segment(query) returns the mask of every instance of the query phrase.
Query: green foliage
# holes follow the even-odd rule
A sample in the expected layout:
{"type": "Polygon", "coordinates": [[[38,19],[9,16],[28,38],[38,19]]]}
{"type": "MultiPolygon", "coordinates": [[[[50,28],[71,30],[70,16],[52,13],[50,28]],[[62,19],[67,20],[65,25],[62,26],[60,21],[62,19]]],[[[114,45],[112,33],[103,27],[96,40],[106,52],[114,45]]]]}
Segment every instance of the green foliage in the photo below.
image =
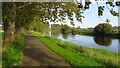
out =
{"type": "MultiPolygon", "coordinates": [[[[34,21],[34,24],[32,21],[33,26],[32,30],[39,32],[42,32],[44,27],[44,24],[40,22],[36,21],[34,21]]],[[[30,26],[32,26],[31,24],[30,26]]]]}
{"type": "Polygon", "coordinates": [[[24,26],[28,25],[28,23],[34,20],[34,19],[42,22],[48,22],[48,20],[55,22],[56,21],[63,21],[65,19],[66,15],[67,15],[70,21],[74,21],[72,19],[73,11],[76,15],[76,17],[78,21],[82,21],[80,19],[82,15],[81,15],[80,11],[80,7],[79,9],[78,6],[74,3],[76,2],[56,2],[58,3],[52,2],[5,2],[2,4],[3,10],[3,21],[5,25],[5,27],[8,27],[9,25],[10,24],[6,22],[12,21],[16,23],[15,24],[16,28],[18,28],[22,26],[22,27],[26,27],[24,26]],[[11,15],[13,16],[11,19],[11,15]],[[12,14],[9,14],[10,13],[12,14]],[[14,20],[11,20],[12,19],[14,20]]]}
{"type": "Polygon", "coordinates": [[[95,34],[100,35],[109,35],[112,31],[112,26],[110,24],[106,23],[102,23],[98,25],[94,28],[94,30],[95,34]]]}
{"type": "Polygon", "coordinates": [[[51,49],[51,50],[59,55],[69,62],[71,65],[76,67],[79,66],[115,66],[119,65],[116,63],[118,63],[117,54],[116,54],[112,52],[106,51],[108,50],[89,48],[81,46],[79,46],[75,44],[69,42],[63,41],[54,37],[49,37],[49,36],[47,37],[43,35],[33,32],[31,33],[36,36],[38,38],[45,44],[47,45],[45,46],[49,46],[47,47],[51,49]]]}
{"type": "Polygon", "coordinates": [[[77,29],[73,27],[72,29],[71,27],[71,34],[75,35],[78,34],[78,29],[77,29]]]}
{"type": "MultiPolygon", "coordinates": [[[[76,17],[78,21],[81,21],[82,16],[80,11],[81,11],[77,6],[75,3],[76,2],[62,2],[64,3],[60,2],[3,2],[2,5],[2,12],[3,10],[2,16],[3,20],[4,30],[6,36],[4,36],[5,42],[12,42],[15,40],[15,35],[13,35],[24,31],[24,28],[30,24],[31,22],[35,20],[38,21],[45,23],[49,22],[50,21],[54,22],[58,21],[62,21],[65,20],[66,16],[68,16],[69,20],[72,21],[73,21],[72,17],[74,12],[76,15],[76,17]],[[11,35],[11,40],[9,39],[8,35],[11,35]],[[7,41],[6,40],[7,38],[7,41]]],[[[33,30],[37,31],[42,32],[41,28],[43,27],[39,27],[42,25],[40,24],[39,24],[35,26],[33,30]]],[[[45,33],[47,33],[48,30],[43,30],[46,31],[45,33]]],[[[32,28],[31,26],[30,30],[32,28]]],[[[3,44],[5,45],[7,43],[3,44]]]]}
{"type": "Polygon", "coordinates": [[[84,35],[93,35],[93,29],[80,29],[79,32],[79,34],[84,35]]]}
{"type": "Polygon", "coordinates": [[[104,6],[99,6],[98,9],[98,14],[99,16],[103,16],[104,6]]]}
{"type": "Polygon", "coordinates": [[[33,21],[31,22],[30,23],[30,24],[26,26],[26,29],[29,30],[34,30],[35,31],[44,33],[46,30],[48,33],[49,26],[50,25],[39,21],[33,21]]]}
{"type": "Polygon", "coordinates": [[[3,51],[2,56],[2,64],[3,68],[5,67],[6,68],[5,66],[20,66],[22,62],[23,51],[23,47],[25,39],[25,38],[24,34],[21,34],[17,40],[18,41],[12,44],[9,45],[11,46],[9,46],[3,51]]]}
{"type": "MultiPolygon", "coordinates": [[[[73,19],[73,15],[75,15],[76,20],[82,22],[82,18],[84,18],[83,14],[82,16],[83,11],[80,11],[84,9],[84,10],[89,9],[91,2],[85,2],[85,3],[84,7],[82,3],[77,1],[78,2],[3,2],[2,5],[2,11],[3,11],[2,15],[5,34],[6,35],[6,32],[9,36],[11,32],[12,33],[11,38],[13,38],[14,41],[14,39],[13,35],[14,37],[15,32],[18,33],[19,33],[20,30],[25,27],[28,26],[31,21],[36,20],[41,22],[45,22],[43,23],[50,21],[54,22],[58,21],[62,22],[65,21],[66,17],[67,16],[71,23],[72,24],[74,25],[73,19]],[[6,31],[11,31],[7,33],[6,31]]],[[[99,15],[102,15],[103,13],[104,8],[100,6],[98,10],[99,15]]],[[[112,9],[110,11],[110,13],[114,16],[118,16],[118,13],[116,12],[112,9]]],[[[40,32],[41,32],[40,28],[36,27],[36,28],[33,29],[40,32]]],[[[64,30],[61,32],[65,33],[69,33],[70,31],[71,30],[66,31],[64,30]]],[[[112,3],[109,2],[108,4],[111,6],[112,3]]],[[[7,36],[4,36],[6,40],[7,38],[7,36]]],[[[9,42],[11,41],[9,40],[8,40],[9,42]]],[[[23,29],[22,31],[24,31],[23,29]]]]}
{"type": "Polygon", "coordinates": [[[61,33],[65,34],[69,34],[71,32],[71,28],[67,25],[62,25],[61,32],[61,33]]]}
{"type": "MultiPolygon", "coordinates": [[[[119,1],[114,4],[113,1],[115,0],[106,2],[106,6],[110,12],[111,14],[111,15],[119,17],[119,12],[118,12],[112,9],[116,6],[120,6],[118,5],[119,3],[119,1]],[[108,5],[111,7],[110,9],[108,6],[108,5]]],[[[98,8],[98,14],[99,16],[103,16],[103,12],[105,8],[105,6],[99,6],[97,2],[98,8]]]]}
{"type": "MultiPolygon", "coordinates": [[[[82,16],[82,14],[83,12],[80,11],[84,8],[85,10],[88,9],[89,9],[91,2],[89,1],[90,2],[85,2],[85,6],[84,7],[82,3],[77,1],[77,3],[73,2],[56,2],[58,3],[50,2],[3,2],[2,7],[3,7],[2,11],[3,9],[3,15],[2,19],[3,18],[4,25],[5,31],[9,25],[10,27],[10,23],[8,22],[15,22],[15,26],[18,31],[20,29],[18,28],[25,27],[27,24],[28,26],[28,23],[34,20],[34,17],[36,17],[35,20],[38,20],[42,22],[48,22],[48,20],[56,22],[57,21],[64,21],[66,16],[68,16],[68,18],[72,24],[74,24],[73,19],[73,13],[75,13],[75,16],[77,20],[81,22],[83,17],[85,16],[82,16]]],[[[98,14],[99,16],[103,15],[104,7],[102,6],[98,6],[98,14]]],[[[111,8],[110,13],[114,16],[118,16],[119,14],[112,9],[111,8]]],[[[116,6],[111,2],[107,2],[105,3],[110,5],[110,7],[116,6]]]]}
{"type": "Polygon", "coordinates": [[[53,35],[56,35],[61,33],[61,25],[57,24],[53,24],[51,28],[53,29],[51,31],[53,35]]]}

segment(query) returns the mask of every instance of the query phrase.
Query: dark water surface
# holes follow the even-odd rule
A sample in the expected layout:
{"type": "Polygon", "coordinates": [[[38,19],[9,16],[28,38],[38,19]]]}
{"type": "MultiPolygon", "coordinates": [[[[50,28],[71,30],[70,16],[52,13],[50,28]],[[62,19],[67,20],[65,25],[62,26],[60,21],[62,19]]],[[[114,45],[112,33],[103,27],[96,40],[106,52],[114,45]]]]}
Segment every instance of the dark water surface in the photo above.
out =
{"type": "Polygon", "coordinates": [[[120,47],[119,43],[120,45],[120,39],[112,39],[108,37],[104,37],[92,36],[78,35],[64,34],[59,34],[55,35],[51,35],[54,36],[60,39],[65,40],[69,42],[72,42],[81,46],[86,46],[92,48],[99,48],[107,50],[118,53],[119,52],[120,53],[118,50],[120,50],[118,48],[120,47]]]}

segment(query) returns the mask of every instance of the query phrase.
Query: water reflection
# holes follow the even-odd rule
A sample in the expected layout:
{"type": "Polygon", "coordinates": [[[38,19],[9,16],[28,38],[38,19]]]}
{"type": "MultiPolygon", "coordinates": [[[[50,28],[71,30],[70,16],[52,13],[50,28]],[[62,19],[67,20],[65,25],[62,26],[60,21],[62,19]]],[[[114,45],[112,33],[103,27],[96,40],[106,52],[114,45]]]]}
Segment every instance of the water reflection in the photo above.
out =
{"type": "Polygon", "coordinates": [[[119,43],[120,45],[120,39],[112,39],[108,37],[97,37],[95,36],[96,37],[92,36],[76,35],[66,34],[61,34],[61,32],[59,35],[55,35],[55,34],[51,36],[54,36],[60,39],[70,42],[77,44],[81,46],[86,46],[92,48],[98,48],[107,50],[118,53],[119,51],[120,53],[120,48],[119,43]]]}
{"type": "Polygon", "coordinates": [[[107,46],[111,45],[112,40],[111,39],[110,37],[102,37],[94,36],[94,42],[99,45],[103,46],[107,46]]]}
{"type": "Polygon", "coordinates": [[[75,38],[76,35],[71,35],[71,38],[75,38]]]}
{"type": "Polygon", "coordinates": [[[56,37],[59,36],[60,32],[58,31],[51,31],[51,35],[56,36],[56,37]]]}
{"type": "Polygon", "coordinates": [[[70,36],[67,34],[62,34],[62,36],[65,40],[66,39],[70,36]]]}

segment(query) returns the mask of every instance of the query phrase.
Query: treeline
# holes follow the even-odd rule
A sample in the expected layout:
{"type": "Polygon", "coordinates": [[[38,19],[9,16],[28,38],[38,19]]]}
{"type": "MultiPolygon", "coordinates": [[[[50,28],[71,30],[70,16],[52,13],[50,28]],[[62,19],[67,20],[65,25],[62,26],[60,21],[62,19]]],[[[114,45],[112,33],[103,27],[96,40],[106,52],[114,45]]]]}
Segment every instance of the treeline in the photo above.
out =
{"type": "Polygon", "coordinates": [[[49,28],[50,26],[48,23],[45,23],[37,21],[33,21],[25,28],[28,30],[33,30],[39,32],[48,34],[50,30],[52,31],[50,32],[54,35],[61,34],[59,33],[66,34],[70,34],[71,33],[73,35],[79,34],[83,35],[96,36],[106,36],[114,38],[120,38],[120,34],[119,31],[115,31],[109,23],[104,23],[98,24],[95,28],[91,28],[83,29],[79,27],[81,26],[76,27],[78,28],[72,27],[71,27],[65,24],[63,25],[64,24],[61,25],[57,24],[53,24],[51,25],[51,29],[49,28]]]}
{"type": "Polygon", "coordinates": [[[72,27],[71,27],[65,24],[66,25],[53,24],[51,28],[53,29],[51,30],[53,34],[57,34],[62,33],[63,34],[67,34],[71,33],[72,35],[81,34],[87,34],[85,35],[89,34],[93,34],[93,29],[83,29],[79,27],[81,26],[76,27],[78,28],[72,27]]]}
{"type": "Polygon", "coordinates": [[[79,34],[84,35],[97,36],[106,36],[114,38],[120,38],[120,31],[118,30],[119,31],[114,30],[110,24],[108,23],[100,23],[102,24],[98,24],[95,28],[91,28],[83,29],[79,27],[81,26],[76,27],[78,28],[67,26],[69,25],[62,25],[54,24],[52,28],[52,30],[55,34],[56,30],[58,33],[67,34],[71,33],[73,35],[79,34]]]}

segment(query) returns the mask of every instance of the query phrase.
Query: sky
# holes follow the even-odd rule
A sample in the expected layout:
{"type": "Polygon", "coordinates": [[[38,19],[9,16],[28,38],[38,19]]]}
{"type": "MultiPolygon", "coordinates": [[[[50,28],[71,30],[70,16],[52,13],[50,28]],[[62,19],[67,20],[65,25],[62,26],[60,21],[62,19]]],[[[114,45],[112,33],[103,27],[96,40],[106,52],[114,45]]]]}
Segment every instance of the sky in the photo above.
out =
{"type": "MultiPolygon", "coordinates": [[[[93,27],[94,28],[95,26],[98,25],[99,23],[105,23],[106,19],[109,19],[110,20],[110,23],[112,26],[118,26],[118,17],[112,16],[111,13],[109,12],[109,9],[105,6],[104,13],[103,13],[103,16],[101,16],[101,19],[98,17],[98,9],[97,9],[97,4],[95,2],[92,2],[92,4],[90,5],[90,8],[87,10],[84,11],[84,13],[82,15],[84,15],[85,17],[84,19],[82,19],[82,23],[81,22],[79,22],[77,20],[75,20],[75,18],[74,19],[75,26],[74,27],[77,27],[80,26],[81,28],[90,28],[90,27],[93,27]],[[101,20],[102,19],[102,20],[101,20]]],[[[98,2],[99,3],[99,6],[106,5],[105,2],[98,2]]],[[[70,21],[67,18],[66,23],[67,25],[71,26],[70,21]]],[[[118,12],[118,7],[116,6],[114,9],[116,11],[118,12]]],[[[108,6],[110,8],[109,5],[108,6]]]]}
{"type": "MultiPolygon", "coordinates": [[[[112,16],[111,14],[106,6],[104,12],[103,16],[101,16],[101,19],[98,17],[98,9],[97,9],[97,4],[96,3],[94,3],[90,5],[90,9],[85,11],[83,15],[86,17],[83,19],[83,23],[81,24],[82,23],[76,22],[76,27],[77,25],[80,25],[81,28],[88,28],[88,27],[94,27],[100,23],[104,23],[106,21],[106,19],[109,19],[110,20],[110,23],[112,26],[118,26],[118,17],[112,16]],[[102,19],[102,20],[101,20],[102,19]]],[[[99,5],[105,5],[105,2],[99,2],[99,5]]],[[[116,6],[114,10],[118,11],[118,7],[116,6]]]]}

